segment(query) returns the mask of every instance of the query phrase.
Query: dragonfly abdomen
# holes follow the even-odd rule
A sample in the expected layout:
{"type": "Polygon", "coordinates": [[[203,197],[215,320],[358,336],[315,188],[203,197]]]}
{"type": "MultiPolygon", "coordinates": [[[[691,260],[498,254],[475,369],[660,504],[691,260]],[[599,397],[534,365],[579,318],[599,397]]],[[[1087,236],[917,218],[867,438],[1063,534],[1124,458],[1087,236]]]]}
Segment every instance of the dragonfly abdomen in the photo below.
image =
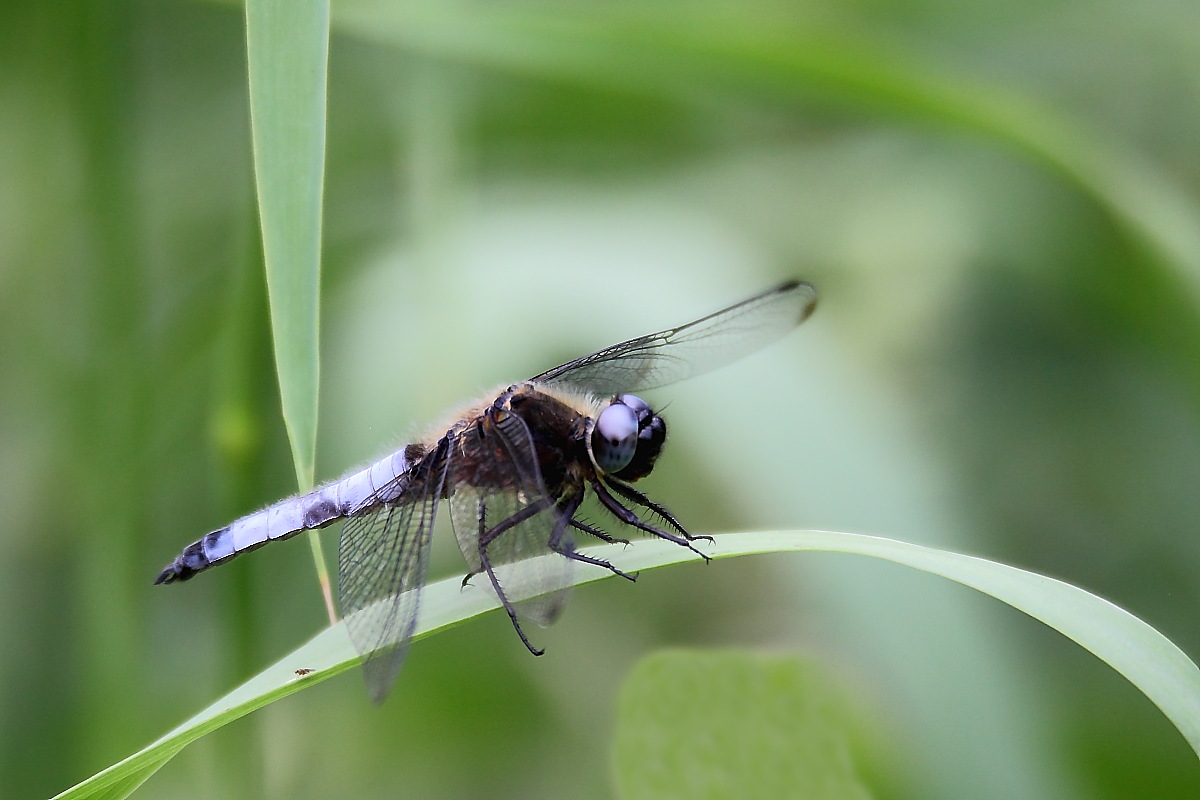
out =
{"type": "Polygon", "coordinates": [[[410,446],[397,451],[362,470],[304,495],[287,499],[235,521],[226,527],[213,531],[190,545],[158,575],[155,584],[187,580],[200,571],[273,541],[289,538],[303,531],[324,527],[345,517],[361,513],[381,505],[398,501],[404,490],[404,477],[413,463],[407,456],[410,446]]]}

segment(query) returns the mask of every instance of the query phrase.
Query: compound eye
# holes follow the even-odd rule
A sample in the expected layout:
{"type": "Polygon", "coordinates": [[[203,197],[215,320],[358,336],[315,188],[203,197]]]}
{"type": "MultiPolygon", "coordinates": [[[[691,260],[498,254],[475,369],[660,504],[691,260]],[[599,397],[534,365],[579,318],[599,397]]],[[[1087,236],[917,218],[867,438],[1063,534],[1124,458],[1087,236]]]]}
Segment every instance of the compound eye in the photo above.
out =
{"type": "Polygon", "coordinates": [[[618,400],[635,412],[640,425],[649,417],[652,415],[651,408],[648,403],[636,396],[631,394],[624,394],[619,397],[618,400]]]}
{"type": "Polygon", "coordinates": [[[592,448],[597,467],[604,473],[612,473],[620,470],[627,466],[633,458],[637,448],[639,427],[637,415],[634,410],[620,402],[614,402],[602,411],[598,417],[592,435],[592,448]]]}

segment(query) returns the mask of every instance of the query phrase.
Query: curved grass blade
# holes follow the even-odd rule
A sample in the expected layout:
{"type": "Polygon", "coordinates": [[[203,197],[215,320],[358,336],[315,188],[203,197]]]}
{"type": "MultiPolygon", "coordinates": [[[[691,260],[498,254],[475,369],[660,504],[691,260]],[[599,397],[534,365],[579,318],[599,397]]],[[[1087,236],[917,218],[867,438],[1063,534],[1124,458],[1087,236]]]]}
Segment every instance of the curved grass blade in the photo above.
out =
{"type": "MultiPolygon", "coordinates": [[[[1125,676],[1164,713],[1200,757],[1200,670],[1180,649],[1149,625],[1109,602],[1061,581],[985,559],[888,539],[857,534],[819,531],[738,532],[717,536],[711,553],[715,559],[754,554],[811,551],[857,554],[887,560],[941,576],[995,597],[1063,633],[1125,676]]],[[[325,630],[279,662],[260,673],[153,744],[59,795],[57,799],[122,798],[192,741],[275,700],[357,666],[358,660],[342,622],[325,630]]],[[[463,588],[459,577],[428,585],[422,603],[424,610],[414,640],[461,623],[499,607],[493,595],[476,587],[463,588]]],[[[640,541],[631,547],[608,545],[583,551],[607,560],[624,571],[635,572],[695,560],[695,555],[667,541],[640,541]]],[[[575,576],[575,586],[613,576],[608,570],[580,564],[575,576]]]]}

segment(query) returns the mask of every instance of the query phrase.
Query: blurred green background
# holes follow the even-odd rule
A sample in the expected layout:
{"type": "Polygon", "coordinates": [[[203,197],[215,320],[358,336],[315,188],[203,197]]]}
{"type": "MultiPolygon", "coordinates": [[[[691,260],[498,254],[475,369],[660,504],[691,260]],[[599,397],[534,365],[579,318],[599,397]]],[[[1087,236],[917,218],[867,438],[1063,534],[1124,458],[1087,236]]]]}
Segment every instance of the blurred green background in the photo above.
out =
{"type": "MultiPolygon", "coordinates": [[[[330,479],[399,445],[458,401],[623,338],[691,319],[794,275],[819,285],[819,313],[788,340],[719,373],[652,394],[670,407],[672,442],[646,488],[698,532],[810,526],[877,534],[966,551],[1059,577],[1124,605],[1194,655],[1199,654],[1200,283],[1200,5],[1184,2],[638,3],[390,3],[336,2],[330,69],[318,480],[330,479]]],[[[50,796],[143,746],[326,624],[308,548],[299,539],[256,553],[182,587],[151,587],[156,571],[199,535],[295,490],[273,373],[250,160],[243,15],[235,6],[188,2],[6,3],[0,33],[0,480],[0,785],[6,798],[50,796]]],[[[416,644],[388,704],[373,708],[356,678],[338,677],[272,706],[190,747],[141,788],[139,797],[613,797],[610,748],[618,686],[637,660],[664,646],[744,647],[805,654],[835,672],[865,722],[863,773],[877,798],[1195,798],[1200,772],[1185,741],[1141,694],[1089,654],[1004,606],[929,576],[854,558],[809,554],[691,565],[579,589],[562,624],[538,635],[549,654],[533,660],[496,614],[416,644]]],[[[439,539],[432,577],[464,569],[449,536],[439,539]]]]}

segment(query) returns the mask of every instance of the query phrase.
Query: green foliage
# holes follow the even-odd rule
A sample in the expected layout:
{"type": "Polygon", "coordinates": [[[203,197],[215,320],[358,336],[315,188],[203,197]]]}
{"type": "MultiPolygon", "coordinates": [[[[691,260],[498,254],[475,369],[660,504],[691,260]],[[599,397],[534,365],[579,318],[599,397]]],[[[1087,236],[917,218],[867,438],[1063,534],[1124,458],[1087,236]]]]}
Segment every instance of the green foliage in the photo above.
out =
{"type": "MultiPolygon", "coordinates": [[[[824,654],[879,738],[902,745],[898,759],[860,780],[885,798],[1191,798],[1198,795],[1195,654],[1200,453],[1200,184],[1196,162],[1197,8],[1175,2],[1080,4],[466,3],[325,3],[7,4],[0,44],[0,469],[8,499],[0,535],[0,785],[12,796],[49,796],[141,746],[285,653],[293,654],[146,749],[78,787],[96,797],[122,797],[179,754],[139,795],[609,797],[611,776],[604,746],[619,685],[643,655],[662,647],[742,646],[824,654]],[[580,590],[541,659],[529,659],[496,615],[421,642],[383,714],[367,704],[357,680],[323,681],[353,661],[336,627],[301,647],[325,619],[304,548],[279,544],[179,588],[150,587],[153,574],[189,540],[295,489],[338,474],[384,450],[484,386],[521,378],[616,339],[701,314],[788,275],[810,279],[823,291],[819,314],[793,339],[725,371],[651,397],[670,408],[671,444],[647,489],[698,532],[808,525],[880,533],[929,547],[842,535],[825,544],[896,559],[991,592],[1080,642],[1097,660],[964,589],[864,559],[776,556],[688,566],[580,590]],[[323,439],[316,442],[319,343],[323,439]],[[1097,596],[1136,611],[1165,637],[1097,596]],[[335,33],[326,95],[328,27],[335,33]]],[[[439,549],[425,622],[432,627],[468,618],[454,595],[462,562],[439,549]]],[[[774,553],[793,544],[743,532],[722,545],[774,553]]],[[[641,543],[616,557],[635,566],[661,546],[641,543]]]]}
{"type": "Polygon", "coordinates": [[[851,723],[844,698],[819,664],[794,657],[737,652],[663,651],[643,659],[628,677],[619,697],[614,764],[621,798],[761,798],[802,797],[817,800],[866,800],[871,793],[857,780],[849,744],[851,723]]]}

